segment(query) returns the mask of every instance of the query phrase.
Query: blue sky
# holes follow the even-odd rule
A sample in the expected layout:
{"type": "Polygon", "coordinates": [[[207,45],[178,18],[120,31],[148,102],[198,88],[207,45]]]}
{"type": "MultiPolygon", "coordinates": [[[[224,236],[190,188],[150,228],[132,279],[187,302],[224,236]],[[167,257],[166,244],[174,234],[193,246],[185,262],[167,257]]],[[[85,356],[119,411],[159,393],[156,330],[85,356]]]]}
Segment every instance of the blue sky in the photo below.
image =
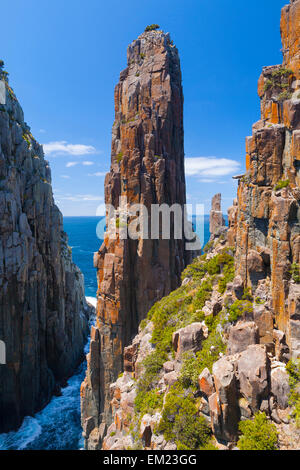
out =
{"type": "Polygon", "coordinates": [[[205,203],[205,213],[209,212],[211,196],[222,191],[225,210],[230,205],[237,191],[231,176],[244,171],[245,137],[251,134],[251,125],[259,119],[259,100],[257,96],[257,83],[262,67],[282,62],[279,24],[281,9],[288,0],[254,0],[250,2],[231,0],[215,0],[211,2],[200,0],[113,0],[109,2],[100,0],[1,0],[1,56],[10,74],[10,82],[24,110],[25,118],[37,140],[45,145],[46,158],[50,161],[55,198],[64,215],[95,215],[97,206],[103,203],[104,176],[110,165],[111,126],[114,120],[113,92],[121,70],[126,67],[126,49],[128,44],[144,31],[146,24],[157,23],[170,34],[180,52],[185,101],[184,113],[188,203],[205,203]]]}

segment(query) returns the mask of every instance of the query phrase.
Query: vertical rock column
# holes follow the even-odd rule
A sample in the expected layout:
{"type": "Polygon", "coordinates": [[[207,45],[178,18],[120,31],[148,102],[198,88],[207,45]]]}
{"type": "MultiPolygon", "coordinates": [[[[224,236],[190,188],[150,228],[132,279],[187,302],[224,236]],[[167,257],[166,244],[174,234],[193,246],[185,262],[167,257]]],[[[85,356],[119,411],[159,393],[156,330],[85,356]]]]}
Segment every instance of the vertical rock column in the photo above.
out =
{"type": "Polygon", "coordinates": [[[212,197],[212,202],[210,214],[210,228],[211,240],[221,235],[222,231],[226,230],[225,220],[221,209],[221,194],[219,193],[212,197]]]}
{"type": "Polygon", "coordinates": [[[253,127],[253,136],[246,139],[246,173],[239,181],[237,214],[235,207],[230,211],[231,219],[236,221],[236,241],[237,245],[236,260],[237,273],[241,276],[245,284],[254,290],[263,282],[270,286],[270,301],[276,326],[285,333],[293,356],[300,356],[300,288],[296,276],[291,274],[293,269],[299,277],[300,249],[300,130],[300,0],[295,0],[282,9],[281,32],[283,44],[283,64],[264,68],[258,84],[258,92],[261,99],[261,119],[253,127]]]}
{"type": "MultiPolygon", "coordinates": [[[[120,196],[127,196],[128,206],[137,203],[144,204],[150,212],[152,204],[184,205],[186,201],[183,134],[183,97],[179,55],[168,34],[156,30],[144,33],[127,48],[128,67],[120,73],[120,80],[115,89],[115,120],[112,131],[112,146],[111,169],[105,180],[105,201],[118,209],[120,196]]],[[[86,379],[82,386],[82,422],[88,448],[100,448],[104,427],[112,421],[109,406],[109,384],[115,381],[123,366],[123,351],[137,332],[139,324],[153,304],[179,285],[181,272],[191,257],[190,252],[185,252],[185,241],[181,239],[157,240],[147,239],[129,240],[111,239],[108,234],[94,260],[98,271],[98,286],[97,326],[93,332],[86,379]]]]}

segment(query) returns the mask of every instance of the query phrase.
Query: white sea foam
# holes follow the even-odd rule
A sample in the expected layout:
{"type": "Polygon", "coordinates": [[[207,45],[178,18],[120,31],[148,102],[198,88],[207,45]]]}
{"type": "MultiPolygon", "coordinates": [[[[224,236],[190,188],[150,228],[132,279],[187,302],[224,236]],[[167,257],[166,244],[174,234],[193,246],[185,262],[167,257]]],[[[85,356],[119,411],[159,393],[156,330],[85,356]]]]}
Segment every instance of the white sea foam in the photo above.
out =
{"type": "Polygon", "coordinates": [[[93,297],[86,297],[87,302],[88,302],[96,308],[97,304],[97,298],[93,297]]]}
{"type": "MultiPolygon", "coordinates": [[[[78,368],[74,375],[69,379],[68,384],[62,391],[62,395],[58,397],[53,397],[49,404],[41,411],[33,417],[26,417],[18,431],[5,434],[0,434],[0,450],[61,450],[73,450],[82,449],[83,445],[82,434],[82,430],[80,420],[80,386],[85,377],[86,363],[85,361],[78,368]]],[[[90,303],[92,301],[96,302],[96,298],[86,298],[90,303]]],[[[89,340],[85,348],[85,352],[88,352],[89,346],[89,340]]]]}
{"type": "Polygon", "coordinates": [[[0,450],[4,450],[12,448],[12,447],[18,450],[23,450],[31,443],[38,438],[42,431],[42,428],[37,419],[30,417],[26,417],[23,421],[22,425],[17,432],[11,432],[4,434],[0,434],[0,450]]]}

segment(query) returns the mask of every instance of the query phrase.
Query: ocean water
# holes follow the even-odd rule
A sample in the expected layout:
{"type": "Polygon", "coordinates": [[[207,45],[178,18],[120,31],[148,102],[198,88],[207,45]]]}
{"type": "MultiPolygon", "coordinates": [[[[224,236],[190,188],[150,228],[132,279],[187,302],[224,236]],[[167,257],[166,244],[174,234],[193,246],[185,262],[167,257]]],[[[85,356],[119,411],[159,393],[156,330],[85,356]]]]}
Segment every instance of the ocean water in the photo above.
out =
{"type": "MultiPolygon", "coordinates": [[[[33,417],[26,417],[18,431],[4,434],[0,434],[0,450],[77,450],[83,448],[82,431],[80,421],[80,387],[85,376],[86,364],[85,360],[78,368],[73,376],[69,379],[68,384],[62,391],[62,396],[53,398],[47,406],[33,417]]],[[[87,300],[96,305],[96,294],[97,288],[96,271],[93,265],[93,255],[99,248],[102,242],[96,235],[96,228],[101,217],[64,217],[64,228],[69,236],[69,244],[72,248],[73,260],[80,268],[84,275],[85,281],[85,291],[87,300]]],[[[84,349],[87,354],[89,347],[89,341],[84,349]]]]}
{"type": "MultiPolygon", "coordinates": [[[[82,432],[80,421],[80,386],[85,376],[86,362],[83,362],[69,380],[67,385],[62,391],[62,396],[52,398],[51,402],[40,412],[33,417],[26,417],[18,431],[0,435],[0,450],[66,450],[81,449],[83,445],[82,432]]],[[[68,234],[74,262],[79,266],[84,275],[85,281],[85,292],[88,299],[91,303],[95,303],[97,287],[96,271],[93,265],[93,255],[99,248],[102,242],[96,233],[97,225],[104,218],[98,217],[64,217],[64,229],[68,234]]],[[[200,226],[199,235],[201,242],[207,243],[209,236],[209,216],[204,217],[204,231],[200,226]]],[[[85,349],[87,354],[89,347],[89,341],[85,349]]]]}

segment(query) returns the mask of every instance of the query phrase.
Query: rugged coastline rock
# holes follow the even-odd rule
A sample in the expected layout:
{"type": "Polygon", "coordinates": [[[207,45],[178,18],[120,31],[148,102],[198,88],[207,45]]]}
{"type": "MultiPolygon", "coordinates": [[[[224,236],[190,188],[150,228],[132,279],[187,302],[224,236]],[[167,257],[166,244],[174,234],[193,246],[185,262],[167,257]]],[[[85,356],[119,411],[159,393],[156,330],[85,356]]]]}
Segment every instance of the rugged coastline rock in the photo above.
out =
{"type": "Polygon", "coordinates": [[[275,318],[275,324],[285,335],[293,357],[300,356],[300,324],[299,315],[300,289],[294,280],[299,276],[300,258],[300,132],[300,83],[299,79],[300,59],[299,45],[300,37],[299,25],[300,9],[300,1],[292,2],[282,10],[281,23],[281,31],[283,46],[283,64],[264,68],[258,84],[258,91],[261,101],[261,119],[253,127],[253,136],[246,139],[246,173],[239,181],[237,207],[230,209],[230,219],[235,218],[232,225],[233,238],[236,238],[236,261],[237,275],[241,276],[245,286],[250,287],[255,292],[264,283],[271,282],[268,290],[268,305],[275,318]]]}
{"type": "Polygon", "coordinates": [[[72,261],[71,251],[66,234],[63,230],[62,215],[53,200],[49,163],[44,159],[43,149],[34,138],[24,120],[23,111],[7,81],[6,75],[2,70],[1,74],[0,137],[0,338],[6,345],[6,364],[0,365],[0,432],[6,432],[17,428],[21,423],[24,416],[32,415],[46,405],[54,393],[58,393],[61,384],[70,376],[84,357],[83,351],[88,333],[88,317],[94,309],[85,302],[83,277],[79,269],[72,261]]]}
{"type": "MultiPolygon", "coordinates": [[[[95,257],[98,281],[97,323],[88,358],[88,367],[86,379],[81,388],[82,410],[82,422],[87,448],[99,448],[106,428],[112,422],[112,410],[110,404],[110,386],[123,369],[124,349],[128,346],[137,332],[140,321],[144,319],[152,304],[179,286],[181,272],[192,257],[191,251],[186,251],[184,238],[175,239],[171,229],[171,239],[162,239],[161,228],[157,239],[139,236],[135,239],[122,239],[121,232],[134,218],[131,212],[134,204],[142,204],[147,208],[149,227],[152,221],[151,208],[154,204],[171,206],[176,203],[181,210],[186,202],[183,137],[183,98],[179,55],[168,34],[161,31],[154,30],[145,32],[128,47],[127,56],[128,67],[120,73],[120,80],[115,89],[115,120],[112,131],[111,169],[105,180],[105,202],[115,208],[118,218],[117,237],[113,238],[108,230],[103,244],[95,257]],[[120,202],[120,197],[127,198],[123,208],[120,202]]],[[[109,215],[107,215],[107,226],[109,226],[109,215]]]]}

